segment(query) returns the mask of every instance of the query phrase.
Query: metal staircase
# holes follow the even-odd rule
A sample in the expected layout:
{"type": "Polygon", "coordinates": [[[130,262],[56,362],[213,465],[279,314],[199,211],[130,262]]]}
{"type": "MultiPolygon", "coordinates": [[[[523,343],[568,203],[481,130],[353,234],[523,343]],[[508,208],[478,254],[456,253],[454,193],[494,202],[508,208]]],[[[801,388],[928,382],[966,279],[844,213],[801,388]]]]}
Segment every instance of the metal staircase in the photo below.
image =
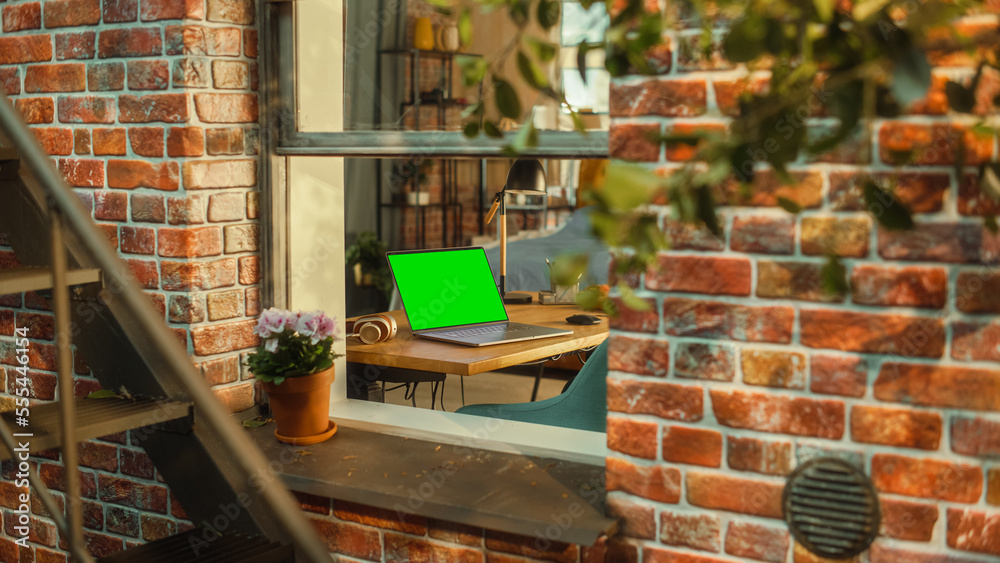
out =
{"type": "MultiPolygon", "coordinates": [[[[276,479],[264,481],[268,462],[216,398],[147,297],[132,280],[127,266],[121,261],[15,111],[6,96],[0,93],[0,226],[23,266],[0,271],[0,294],[50,290],[55,323],[59,403],[31,406],[26,427],[14,412],[0,417],[0,459],[16,458],[26,440],[31,451],[60,447],[65,466],[76,467],[78,441],[127,430],[133,431],[191,520],[214,529],[198,528],[104,558],[110,563],[137,562],[224,561],[262,563],[288,561],[329,562],[330,556],[286,488],[276,479]],[[74,399],[70,335],[104,389],[126,391],[130,398],[74,399]]],[[[79,476],[77,471],[66,471],[66,517],[33,469],[29,476],[32,490],[39,496],[64,538],[73,561],[92,562],[83,543],[79,476]]]]}

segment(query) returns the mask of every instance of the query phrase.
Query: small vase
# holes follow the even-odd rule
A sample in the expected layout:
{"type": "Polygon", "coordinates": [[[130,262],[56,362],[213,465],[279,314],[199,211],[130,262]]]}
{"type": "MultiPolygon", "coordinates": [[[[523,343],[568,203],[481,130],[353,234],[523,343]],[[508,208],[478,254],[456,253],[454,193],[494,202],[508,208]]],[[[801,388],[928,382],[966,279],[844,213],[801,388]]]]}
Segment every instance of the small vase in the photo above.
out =
{"type": "Polygon", "coordinates": [[[419,17],[414,21],[413,42],[413,48],[421,50],[434,50],[435,36],[432,24],[431,19],[427,17],[419,17]]]}
{"type": "Polygon", "coordinates": [[[335,378],[334,366],[326,370],[306,376],[285,379],[280,385],[266,382],[261,384],[268,395],[271,411],[276,424],[275,436],[279,441],[295,445],[309,445],[325,441],[336,432],[336,424],[329,419],[330,387],[335,378]]]}

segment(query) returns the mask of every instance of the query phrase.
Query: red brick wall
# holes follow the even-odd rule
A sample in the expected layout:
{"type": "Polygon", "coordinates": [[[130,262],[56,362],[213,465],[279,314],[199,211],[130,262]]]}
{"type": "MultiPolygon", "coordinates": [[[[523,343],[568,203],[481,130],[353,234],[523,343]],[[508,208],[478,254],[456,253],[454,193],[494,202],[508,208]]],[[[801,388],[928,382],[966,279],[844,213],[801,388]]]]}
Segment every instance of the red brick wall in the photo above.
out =
{"type": "MultiPolygon", "coordinates": [[[[793,166],[796,183],[782,186],[773,174],[759,174],[753,195],[742,200],[731,183],[718,191],[730,205],[721,210],[726,232],[723,238],[669,220],[669,207],[657,208],[672,249],[659,257],[660,269],[645,274],[638,284],[652,311],[627,313],[614,322],[610,359],[607,479],[610,513],[624,517],[624,533],[644,562],[757,560],[779,562],[817,560],[792,541],[780,515],[784,478],[801,462],[818,455],[838,456],[856,463],[872,478],[880,496],[884,518],[880,536],[867,557],[872,561],[975,561],[974,555],[1000,557],[1000,321],[1000,238],[984,229],[981,215],[1000,209],[972,187],[971,168],[957,179],[953,167],[958,134],[969,140],[968,164],[983,162],[997,153],[993,142],[969,135],[966,122],[949,115],[943,90],[944,76],[970,78],[974,71],[965,52],[931,52],[936,84],[928,97],[900,118],[875,123],[872,157],[855,144],[818,160],[793,166]],[[867,168],[884,177],[901,172],[898,193],[915,213],[916,229],[901,234],[882,230],[867,212],[854,180],[867,168]],[[854,292],[843,300],[822,293],[820,269],[830,253],[843,257],[854,292]],[[892,151],[913,148],[919,156],[916,164],[893,168],[892,151]],[[797,201],[806,211],[794,216],[777,207],[778,195],[797,201]]],[[[724,127],[736,110],[737,92],[761,85],[722,59],[694,59],[679,49],[668,72],[659,77],[627,77],[612,85],[612,156],[640,161],[667,175],[693,154],[687,147],[664,147],[648,140],[647,132],[724,127]]],[[[997,27],[997,6],[988,3],[991,13],[976,15],[954,28],[997,27]]],[[[672,46],[697,40],[699,29],[672,30],[672,46]]],[[[992,73],[979,97],[992,101],[999,75],[992,73]]]]}
{"type": "MultiPolygon", "coordinates": [[[[239,352],[256,344],[250,328],[260,309],[257,169],[258,133],[256,4],[251,0],[48,0],[44,2],[11,1],[0,4],[0,83],[92,215],[101,226],[221,399],[234,411],[250,407],[260,395],[239,365],[239,352]]],[[[102,556],[128,545],[169,535],[188,524],[146,455],[123,434],[81,445],[86,537],[92,553],[102,556]]],[[[15,325],[30,327],[32,393],[38,401],[55,398],[53,329],[48,304],[35,294],[2,297],[0,336],[11,337],[15,325]]],[[[0,561],[61,561],[55,528],[35,501],[33,548],[20,554],[10,540],[15,490],[10,482],[1,482],[0,494],[6,537],[0,540],[0,561]]],[[[58,488],[63,469],[56,454],[36,457],[43,480],[58,488]]],[[[86,394],[99,386],[88,374],[85,358],[76,358],[77,394],[86,394]]],[[[0,268],[17,264],[17,259],[0,235],[0,268]]],[[[15,365],[0,337],[0,364],[15,365]]],[[[9,368],[4,381],[14,376],[9,368]]]]}

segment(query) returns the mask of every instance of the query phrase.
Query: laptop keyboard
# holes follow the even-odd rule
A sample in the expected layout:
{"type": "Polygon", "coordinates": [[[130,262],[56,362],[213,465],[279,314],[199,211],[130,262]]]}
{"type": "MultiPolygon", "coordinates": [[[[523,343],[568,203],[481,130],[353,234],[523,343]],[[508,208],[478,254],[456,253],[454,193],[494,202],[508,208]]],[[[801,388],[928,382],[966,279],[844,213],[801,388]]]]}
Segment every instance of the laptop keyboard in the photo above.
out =
{"type": "Polygon", "coordinates": [[[496,325],[463,329],[448,331],[435,332],[434,334],[438,336],[444,336],[461,338],[470,337],[507,332],[507,333],[520,331],[529,328],[527,325],[509,324],[511,325],[496,325]]]}

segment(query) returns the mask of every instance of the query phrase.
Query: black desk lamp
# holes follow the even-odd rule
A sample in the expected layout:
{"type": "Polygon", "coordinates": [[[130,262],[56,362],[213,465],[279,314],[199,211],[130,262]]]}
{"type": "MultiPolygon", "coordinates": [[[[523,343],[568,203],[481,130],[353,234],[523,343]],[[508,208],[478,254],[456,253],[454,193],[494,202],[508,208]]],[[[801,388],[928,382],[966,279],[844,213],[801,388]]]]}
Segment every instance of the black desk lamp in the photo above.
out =
{"type": "Polygon", "coordinates": [[[505,185],[501,191],[497,192],[486,220],[487,224],[491,222],[498,208],[500,217],[501,258],[500,281],[500,291],[504,304],[525,304],[531,302],[531,295],[507,295],[505,286],[506,268],[506,253],[507,231],[505,194],[547,195],[546,180],[543,167],[537,159],[517,159],[509,170],[505,185]]]}

